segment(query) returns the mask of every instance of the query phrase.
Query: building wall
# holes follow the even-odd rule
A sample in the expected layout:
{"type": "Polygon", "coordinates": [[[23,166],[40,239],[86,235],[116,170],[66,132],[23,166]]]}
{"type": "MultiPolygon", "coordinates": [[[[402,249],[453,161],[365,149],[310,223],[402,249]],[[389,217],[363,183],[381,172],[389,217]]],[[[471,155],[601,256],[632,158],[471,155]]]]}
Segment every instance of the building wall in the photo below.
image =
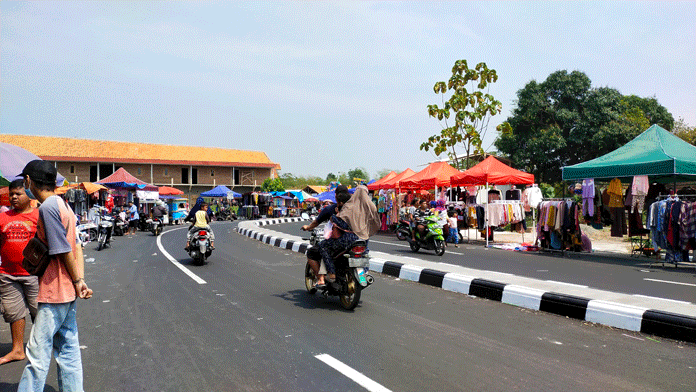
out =
{"type": "MultiPolygon", "coordinates": [[[[198,184],[182,183],[182,169],[189,171],[190,166],[174,165],[152,165],[152,175],[150,164],[136,164],[126,163],[122,164],[116,163],[115,167],[122,167],[131,174],[142,181],[156,185],[163,185],[172,186],[172,179],[174,187],[188,193],[194,189],[201,189],[199,193],[209,189],[216,185],[234,186],[237,192],[252,191],[254,186],[260,187],[266,178],[270,178],[274,173],[273,169],[265,168],[239,168],[239,183],[233,185],[233,168],[224,166],[193,166],[198,172],[198,184]]],[[[70,183],[81,182],[90,182],[90,167],[97,164],[96,162],[54,162],[59,173],[65,177],[70,183]]],[[[189,182],[192,180],[189,173],[189,182]]],[[[101,178],[106,177],[101,173],[101,178]]]]}

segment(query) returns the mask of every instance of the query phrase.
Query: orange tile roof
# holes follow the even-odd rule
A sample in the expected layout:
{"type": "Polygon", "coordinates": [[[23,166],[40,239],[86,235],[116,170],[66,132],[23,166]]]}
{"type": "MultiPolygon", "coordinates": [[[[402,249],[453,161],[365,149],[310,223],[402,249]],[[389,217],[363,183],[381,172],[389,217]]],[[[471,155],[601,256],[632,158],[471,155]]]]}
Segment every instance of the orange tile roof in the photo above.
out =
{"type": "Polygon", "coordinates": [[[46,160],[78,162],[95,162],[172,164],[209,166],[228,166],[273,168],[280,169],[280,165],[271,161],[264,152],[227,149],[211,147],[198,147],[140,143],[95,140],[42,136],[35,136],[0,134],[0,142],[16,145],[25,149],[46,160]]]}

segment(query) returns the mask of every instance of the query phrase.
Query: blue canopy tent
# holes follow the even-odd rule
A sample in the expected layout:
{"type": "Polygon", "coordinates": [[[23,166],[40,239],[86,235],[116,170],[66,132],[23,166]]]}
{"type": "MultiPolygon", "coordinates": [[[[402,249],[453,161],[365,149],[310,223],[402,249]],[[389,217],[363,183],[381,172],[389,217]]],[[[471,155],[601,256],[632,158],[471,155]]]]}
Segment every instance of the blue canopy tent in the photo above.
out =
{"type": "Polygon", "coordinates": [[[208,191],[201,193],[200,197],[227,197],[230,191],[232,193],[234,198],[241,198],[242,196],[241,194],[234,192],[225,186],[223,185],[219,185],[214,188],[208,191]]]}
{"type": "MultiPolygon", "coordinates": [[[[335,190],[331,190],[322,193],[316,196],[317,199],[323,202],[323,201],[328,200],[333,201],[331,202],[336,203],[335,194],[335,190]]],[[[348,190],[351,195],[355,192],[355,188],[351,188],[348,190]]]]}

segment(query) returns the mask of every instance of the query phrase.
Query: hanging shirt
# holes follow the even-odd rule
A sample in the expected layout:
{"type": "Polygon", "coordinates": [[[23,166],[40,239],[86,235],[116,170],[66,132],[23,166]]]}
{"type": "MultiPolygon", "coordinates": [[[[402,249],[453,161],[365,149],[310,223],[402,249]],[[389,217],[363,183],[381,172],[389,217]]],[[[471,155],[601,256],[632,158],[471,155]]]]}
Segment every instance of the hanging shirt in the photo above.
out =
{"type": "Polygon", "coordinates": [[[609,195],[609,200],[608,207],[620,208],[624,208],[623,199],[623,190],[621,185],[621,181],[617,178],[614,178],[610,183],[607,192],[609,195]]]}
{"type": "Polygon", "coordinates": [[[588,198],[594,198],[595,196],[595,192],[594,179],[590,178],[588,179],[584,179],[582,183],[582,197],[583,199],[588,198]]]}

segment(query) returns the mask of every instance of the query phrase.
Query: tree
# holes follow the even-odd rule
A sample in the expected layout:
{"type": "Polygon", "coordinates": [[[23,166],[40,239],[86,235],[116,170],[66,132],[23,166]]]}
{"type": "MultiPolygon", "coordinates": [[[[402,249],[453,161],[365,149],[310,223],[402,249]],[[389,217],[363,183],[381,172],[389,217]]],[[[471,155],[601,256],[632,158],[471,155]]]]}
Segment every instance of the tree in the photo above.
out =
{"type": "Polygon", "coordinates": [[[499,113],[503,105],[487,92],[490,84],[496,82],[498,78],[496,71],[488,68],[486,64],[482,62],[472,69],[468,67],[466,60],[457,60],[452,69],[452,75],[446,84],[443,80],[434,84],[434,93],[441,94],[442,108],[435,104],[427,106],[428,115],[439,120],[442,127],[440,133],[429,137],[427,141],[421,144],[420,149],[428,152],[431,148],[437,156],[443,153],[447,153],[450,159],[454,161],[454,166],[468,169],[470,165],[469,158],[474,153],[484,153],[481,145],[491,117],[499,113]],[[460,165],[458,148],[463,150],[466,157],[464,165],[460,165]],[[446,94],[451,93],[450,97],[446,99],[446,94]]]}
{"type": "Polygon", "coordinates": [[[284,191],[285,189],[282,182],[280,178],[267,178],[263,183],[261,187],[262,190],[266,192],[277,191],[284,191]]]}
{"type": "Polygon", "coordinates": [[[333,181],[337,181],[338,179],[338,177],[333,173],[328,173],[327,177],[326,178],[326,182],[327,184],[333,181]]]}
{"type": "Polygon", "coordinates": [[[370,179],[367,170],[364,168],[358,167],[352,170],[349,170],[347,174],[349,181],[350,184],[356,182],[356,179],[367,181],[370,179]]]}
{"type": "Polygon", "coordinates": [[[679,118],[675,124],[672,132],[677,136],[689,143],[696,146],[696,127],[692,127],[685,123],[684,118],[679,118]]]}
{"type": "Polygon", "coordinates": [[[397,170],[384,169],[382,169],[376,172],[376,174],[375,179],[379,179],[383,178],[393,171],[397,173],[401,172],[397,170]]]}
{"type": "Polygon", "coordinates": [[[524,169],[536,175],[538,181],[553,182],[561,180],[561,167],[587,161],[617,149],[644,131],[655,121],[669,128],[673,122],[672,115],[653,98],[642,98],[635,96],[623,96],[618,90],[608,87],[592,88],[590,79],[580,71],[567,72],[563,70],[554,72],[542,83],[531,81],[517,92],[517,102],[512,114],[498,129],[500,133],[495,143],[497,150],[512,160],[513,166],[524,169]]]}

